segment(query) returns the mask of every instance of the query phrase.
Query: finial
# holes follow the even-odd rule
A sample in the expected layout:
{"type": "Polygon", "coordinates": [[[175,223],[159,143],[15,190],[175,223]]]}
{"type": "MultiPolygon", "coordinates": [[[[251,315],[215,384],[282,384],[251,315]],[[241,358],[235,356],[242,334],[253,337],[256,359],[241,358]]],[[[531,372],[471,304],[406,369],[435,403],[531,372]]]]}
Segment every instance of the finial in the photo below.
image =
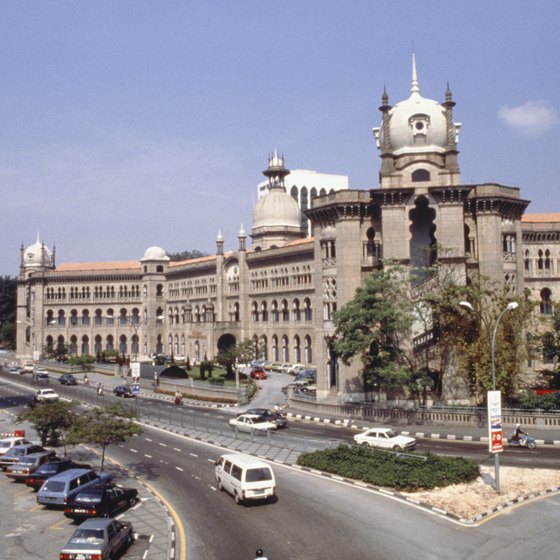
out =
{"type": "Polygon", "coordinates": [[[385,84],[382,96],[382,103],[383,105],[387,105],[389,100],[388,95],[385,84]]]}
{"type": "Polygon", "coordinates": [[[223,241],[223,238],[221,230],[222,229],[218,229],[218,232],[216,240],[219,242],[223,241]]]}
{"type": "Polygon", "coordinates": [[[243,224],[242,223],[240,229],[239,233],[239,237],[246,237],[246,232],[245,232],[243,224]]]}
{"type": "Polygon", "coordinates": [[[415,54],[413,51],[412,56],[412,79],[411,92],[412,94],[420,92],[419,85],[417,77],[417,72],[416,65],[415,54]]]}

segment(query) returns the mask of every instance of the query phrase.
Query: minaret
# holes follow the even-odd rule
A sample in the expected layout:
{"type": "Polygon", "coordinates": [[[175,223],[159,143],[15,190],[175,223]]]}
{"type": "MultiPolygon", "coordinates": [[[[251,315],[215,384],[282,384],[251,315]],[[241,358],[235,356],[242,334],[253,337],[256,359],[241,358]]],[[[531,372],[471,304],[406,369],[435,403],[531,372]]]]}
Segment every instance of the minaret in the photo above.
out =
{"type": "Polygon", "coordinates": [[[446,160],[448,169],[452,172],[458,173],[459,169],[457,156],[458,152],[457,147],[457,138],[458,126],[453,121],[453,108],[456,104],[452,98],[452,94],[448,81],[445,96],[445,102],[442,104],[445,109],[445,113],[447,126],[447,134],[448,152],[446,160]]]}
{"type": "Polygon", "coordinates": [[[268,168],[262,172],[267,177],[269,182],[268,187],[270,191],[274,188],[279,188],[285,191],[285,185],[284,178],[291,172],[284,167],[284,157],[279,157],[278,155],[277,148],[275,148],[273,155],[268,158],[268,168]]]}

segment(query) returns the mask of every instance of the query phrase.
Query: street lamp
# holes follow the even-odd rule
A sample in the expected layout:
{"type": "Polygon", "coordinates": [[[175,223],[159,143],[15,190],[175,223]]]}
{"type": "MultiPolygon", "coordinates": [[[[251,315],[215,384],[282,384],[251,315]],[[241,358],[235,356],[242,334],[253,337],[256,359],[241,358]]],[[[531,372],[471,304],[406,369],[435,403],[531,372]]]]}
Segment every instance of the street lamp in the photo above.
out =
{"type": "MultiPolygon", "coordinates": [[[[495,360],[495,342],[498,326],[504,314],[508,311],[515,310],[518,306],[518,302],[512,301],[502,310],[496,321],[491,338],[491,362],[492,384],[492,391],[496,391],[495,360]]],[[[497,493],[500,494],[499,462],[499,452],[494,452],[495,462],[495,488],[497,493]]],[[[475,313],[475,310],[469,302],[461,301],[458,305],[475,313]]],[[[489,415],[488,421],[489,424],[491,419],[489,415]]]]}

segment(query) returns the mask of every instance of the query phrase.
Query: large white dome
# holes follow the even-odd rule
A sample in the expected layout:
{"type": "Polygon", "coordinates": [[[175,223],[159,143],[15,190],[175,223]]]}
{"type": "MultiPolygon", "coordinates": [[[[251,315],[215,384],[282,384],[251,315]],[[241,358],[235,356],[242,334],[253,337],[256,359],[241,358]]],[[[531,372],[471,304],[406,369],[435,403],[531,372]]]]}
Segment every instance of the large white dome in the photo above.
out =
{"type": "Polygon", "coordinates": [[[431,151],[444,152],[448,143],[447,136],[447,125],[444,106],[433,100],[424,98],[417,92],[413,92],[407,100],[398,103],[389,111],[390,119],[389,123],[391,143],[395,155],[408,152],[431,151]]]}
{"type": "Polygon", "coordinates": [[[257,203],[254,209],[253,220],[253,228],[274,227],[290,227],[301,228],[301,217],[299,207],[296,201],[282,188],[273,188],[262,198],[257,203]]]}

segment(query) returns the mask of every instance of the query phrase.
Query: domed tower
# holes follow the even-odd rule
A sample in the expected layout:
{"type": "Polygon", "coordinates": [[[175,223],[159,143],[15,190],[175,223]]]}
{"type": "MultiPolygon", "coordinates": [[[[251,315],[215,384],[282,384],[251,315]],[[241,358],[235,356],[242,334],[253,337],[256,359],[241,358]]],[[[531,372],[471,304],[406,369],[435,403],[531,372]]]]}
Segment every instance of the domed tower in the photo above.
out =
{"type": "Polygon", "coordinates": [[[20,265],[21,275],[28,276],[38,271],[44,271],[56,268],[55,267],[55,252],[53,248],[52,252],[40,239],[39,233],[37,236],[36,242],[25,249],[22,244],[21,251],[21,263],[20,265]]]}
{"type": "Polygon", "coordinates": [[[291,172],[284,167],[284,158],[278,156],[277,149],[269,159],[267,169],[262,172],[268,179],[268,193],[258,201],[254,209],[252,233],[253,247],[257,250],[262,250],[274,247],[284,246],[291,241],[303,237],[301,226],[301,214],[297,202],[286,192],[284,179],[291,172]]]}
{"type": "Polygon", "coordinates": [[[382,188],[429,186],[448,186],[460,184],[460,174],[457,159],[457,147],[460,123],[454,123],[452,111],[455,103],[448,85],[445,94],[445,101],[442,105],[436,101],[422,97],[417,76],[415,58],[413,54],[411,94],[409,98],[391,107],[386,90],[382,96],[382,103],[379,109],[382,114],[381,127],[372,129],[382,159],[380,182],[382,188]]]}

